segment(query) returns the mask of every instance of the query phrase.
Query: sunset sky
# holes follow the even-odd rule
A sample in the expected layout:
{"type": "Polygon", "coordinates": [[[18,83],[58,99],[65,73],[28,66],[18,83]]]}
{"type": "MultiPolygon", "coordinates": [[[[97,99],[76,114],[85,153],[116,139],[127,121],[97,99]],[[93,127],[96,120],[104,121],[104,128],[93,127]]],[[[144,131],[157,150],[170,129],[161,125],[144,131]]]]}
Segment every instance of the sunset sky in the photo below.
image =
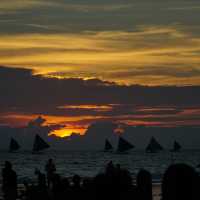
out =
{"type": "Polygon", "coordinates": [[[0,125],[22,126],[40,115],[46,119],[46,125],[59,124],[62,128],[54,131],[58,135],[68,135],[72,132],[84,133],[89,124],[95,121],[109,120],[134,125],[153,125],[166,126],[189,125],[200,125],[200,28],[199,24],[200,14],[200,2],[196,0],[139,0],[21,0],[1,0],[0,7],[0,66],[0,90],[1,94],[0,105],[0,125]]]}

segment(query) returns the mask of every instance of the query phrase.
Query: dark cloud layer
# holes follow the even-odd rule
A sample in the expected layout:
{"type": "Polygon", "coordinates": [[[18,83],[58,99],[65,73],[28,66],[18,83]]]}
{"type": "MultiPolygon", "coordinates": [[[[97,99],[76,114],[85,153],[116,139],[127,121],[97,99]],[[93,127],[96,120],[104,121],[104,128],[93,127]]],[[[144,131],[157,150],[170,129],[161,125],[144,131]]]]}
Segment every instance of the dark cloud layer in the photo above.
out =
{"type": "Polygon", "coordinates": [[[151,24],[166,25],[172,23],[178,23],[190,25],[198,25],[199,12],[200,3],[194,0],[188,1],[183,0],[155,1],[143,0],[139,1],[131,0],[115,0],[103,1],[96,0],[90,1],[84,1],[57,0],[56,2],[51,0],[46,1],[42,0],[33,1],[29,0],[23,1],[23,5],[19,0],[13,0],[12,3],[3,0],[1,4],[1,22],[0,20],[1,26],[0,34],[27,33],[46,33],[69,32],[78,32],[86,30],[100,31],[103,30],[129,30],[138,25],[145,24],[151,24]]]}
{"type": "Polygon", "coordinates": [[[1,97],[0,102],[1,110],[10,111],[13,109],[24,112],[29,111],[33,112],[42,111],[51,111],[51,108],[56,108],[63,105],[75,105],[84,104],[91,105],[112,104],[131,104],[137,106],[199,106],[200,98],[200,87],[196,86],[178,87],[173,86],[167,87],[162,86],[152,87],[141,86],[131,85],[133,86],[118,85],[114,83],[104,81],[97,79],[91,79],[87,80],[71,78],[67,79],[45,78],[41,76],[37,76],[33,75],[31,70],[17,68],[13,69],[2,67],[0,69],[0,89],[1,97]]]}

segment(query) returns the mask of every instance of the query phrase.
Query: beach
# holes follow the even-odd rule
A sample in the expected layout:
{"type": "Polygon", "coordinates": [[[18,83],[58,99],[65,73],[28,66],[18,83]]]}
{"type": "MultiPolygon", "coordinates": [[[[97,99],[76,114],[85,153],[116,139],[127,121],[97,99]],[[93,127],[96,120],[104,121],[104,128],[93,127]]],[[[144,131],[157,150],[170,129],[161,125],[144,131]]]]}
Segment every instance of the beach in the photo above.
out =
{"type": "MultiPolygon", "coordinates": [[[[194,167],[198,165],[200,155],[200,151],[196,150],[186,150],[182,152],[178,153],[173,156],[173,160],[171,160],[171,154],[168,152],[161,152],[157,154],[147,154],[141,150],[136,150],[127,154],[121,155],[96,151],[48,151],[42,154],[34,155],[29,152],[21,152],[12,154],[5,151],[0,151],[0,166],[3,167],[4,160],[8,160],[12,162],[14,170],[16,170],[18,177],[18,182],[19,190],[23,189],[22,185],[23,181],[27,181],[31,183],[36,183],[36,177],[34,173],[36,168],[44,172],[45,164],[49,158],[53,158],[55,162],[57,169],[57,173],[64,177],[71,177],[75,174],[79,174],[82,178],[86,177],[91,178],[97,174],[103,172],[107,163],[111,160],[116,164],[119,163],[121,167],[129,170],[134,181],[137,174],[140,169],[145,169],[152,173],[153,189],[152,187],[153,192],[154,200],[158,200],[160,199],[162,175],[169,165],[173,163],[186,163],[194,167]]],[[[0,177],[0,183],[2,178],[0,177]]]]}

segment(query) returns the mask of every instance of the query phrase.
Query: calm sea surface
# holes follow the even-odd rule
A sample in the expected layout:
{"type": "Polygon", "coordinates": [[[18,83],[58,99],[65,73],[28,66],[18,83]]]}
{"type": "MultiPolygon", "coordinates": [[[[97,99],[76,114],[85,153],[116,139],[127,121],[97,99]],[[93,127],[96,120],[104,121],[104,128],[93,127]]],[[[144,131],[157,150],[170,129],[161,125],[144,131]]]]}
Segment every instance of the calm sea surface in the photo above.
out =
{"type": "MultiPolygon", "coordinates": [[[[35,178],[34,172],[36,167],[37,168],[44,172],[44,167],[46,162],[49,158],[53,158],[55,161],[57,169],[57,173],[61,174],[63,176],[71,176],[75,174],[85,177],[91,177],[95,175],[100,172],[103,172],[106,164],[111,160],[115,163],[120,163],[122,167],[129,169],[133,177],[134,177],[141,168],[147,169],[152,173],[154,182],[160,182],[163,173],[170,164],[175,163],[186,163],[191,165],[195,167],[200,163],[200,150],[186,150],[179,153],[172,154],[169,152],[165,152],[154,154],[148,154],[143,151],[135,150],[135,151],[125,154],[108,153],[95,151],[48,151],[42,154],[32,154],[29,152],[9,153],[5,151],[0,151],[0,167],[2,168],[5,160],[11,161],[14,166],[13,166],[17,173],[19,182],[27,179],[34,180],[35,178]]],[[[1,183],[1,177],[0,180],[1,183]]]]}

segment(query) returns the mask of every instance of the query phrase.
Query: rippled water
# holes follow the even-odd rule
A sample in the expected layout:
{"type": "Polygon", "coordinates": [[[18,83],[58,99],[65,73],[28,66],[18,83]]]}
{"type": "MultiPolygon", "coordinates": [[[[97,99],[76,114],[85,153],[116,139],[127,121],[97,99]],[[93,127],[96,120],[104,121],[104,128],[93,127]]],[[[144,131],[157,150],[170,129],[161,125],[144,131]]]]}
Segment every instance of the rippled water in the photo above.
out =
{"type": "Polygon", "coordinates": [[[144,168],[150,171],[153,175],[154,181],[159,181],[163,173],[170,164],[174,163],[178,163],[182,162],[187,163],[195,167],[200,163],[200,151],[189,150],[174,154],[167,152],[165,152],[154,154],[148,154],[143,151],[134,151],[127,154],[123,154],[109,153],[94,151],[49,151],[42,154],[31,154],[31,152],[8,153],[1,151],[0,154],[0,162],[1,168],[5,160],[8,160],[12,162],[14,166],[14,168],[17,172],[20,182],[25,179],[34,179],[34,171],[36,167],[44,172],[44,166],[46,162],[49,158],[53,158],[56,164],[58,173],[64,176],[71,176],[75,174],[78,174],[84,177],[86,176],[89,177],[96,175],[98,173],[103,171],[105,166],[108,161],[113,160],[114,163],[120,163],[122,167],[129,169],[134,178],[140,168],[144,168]]]}

